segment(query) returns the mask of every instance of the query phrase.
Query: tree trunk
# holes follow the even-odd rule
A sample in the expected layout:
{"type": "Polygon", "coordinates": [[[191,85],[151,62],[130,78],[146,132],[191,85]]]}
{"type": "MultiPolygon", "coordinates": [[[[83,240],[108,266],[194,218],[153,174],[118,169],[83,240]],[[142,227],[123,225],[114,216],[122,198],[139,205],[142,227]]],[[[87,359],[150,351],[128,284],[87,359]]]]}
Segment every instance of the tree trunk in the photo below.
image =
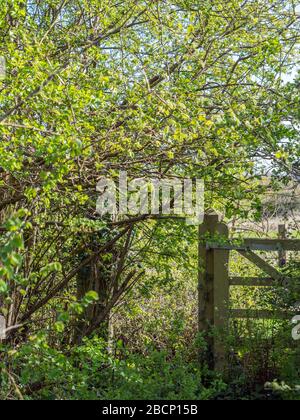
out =
{"type": "MultiPolygon", "coordinates": [[[[100,314],[106,311],[108,301],[110,296],[111,278],[109,267],[107,268],[97,260],[94,260],[90,265],[80,270],[80,271],[77,277],[77,298],[80,302],[89,291],[94,291],[98,293],[99,301],[94,304],[89,306],[84,312],[81,318],[78,322],[75,328],[74,341],[76,344],[80,344],[82,340],[87,334],[88,329],[92,325],[94,320],[99,317],[100,314]]],[[[107,342],[109,341],[109,313],[105,318],[105,319],[99,327],[98,335],[107,342]]]]}

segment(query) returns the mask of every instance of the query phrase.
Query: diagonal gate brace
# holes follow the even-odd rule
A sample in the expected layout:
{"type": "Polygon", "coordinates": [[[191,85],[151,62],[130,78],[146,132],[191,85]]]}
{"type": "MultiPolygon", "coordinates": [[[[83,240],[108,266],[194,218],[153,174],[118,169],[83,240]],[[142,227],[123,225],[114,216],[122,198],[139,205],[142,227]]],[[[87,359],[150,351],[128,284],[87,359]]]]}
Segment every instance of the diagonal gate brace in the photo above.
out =
{"type": "Polygon", "coordinates": [[[269,275],[272,279],[280,281],[283,279],[283,275],[268,263],[252,251],[247,251],[239,250],[238,252],[244,257],[261,269],[263,271],[269,275]]]}

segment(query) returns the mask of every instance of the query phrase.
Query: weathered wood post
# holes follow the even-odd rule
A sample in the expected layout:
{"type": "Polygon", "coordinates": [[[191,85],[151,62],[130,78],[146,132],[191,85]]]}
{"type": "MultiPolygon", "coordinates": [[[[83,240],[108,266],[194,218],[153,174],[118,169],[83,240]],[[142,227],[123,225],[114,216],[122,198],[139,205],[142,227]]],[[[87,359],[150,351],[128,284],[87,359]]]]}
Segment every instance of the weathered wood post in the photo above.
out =
{"type": "Polygon", "coordinates": [[[204,222],[199,228],[199,268],[198,291],[198,314],[199,332],[203,334],[208,346],[207,354],[201,354],[200,357],[201,362],[207,361],[210,368],[214,368],[214,362],[213,351],[214,343],[211,334],[211,330],[214,324],[214,292],[213,288],[214,270],[214,251],[207,248],[206,243],[210,236],[214,236],[218,220],[218,215],[206,215],[204,217],[204,222]]]}
{"type": "MultiPolygon", "coordinates": [[[[230,251],[225,249],[215,249],[214,252],[214,327],[217,334],[214,340],[214,356],[215,370],[225,373],[227,369],[227,346],[225,340],[227,338],[229,323],[229,308],[230,292],[229,269],[229,259],[230,251]]],[[[219,223],[216,228],[216,232],[222,240],[228,241],[229,237],[229,231],[228,226],[222,223],[219,223]]]]}
{"type": "MultiPolygon", "coordinates": [[[[287,252],[284,250],[280,250],[279,253],[279,267],[283,267],[286,265],[287,261],[287,252]]],[[[287,237],[287,232],[286,225],[284,224],[282,224],[278,226],[278,231],[279,239],[286,239],[287,237]]]]}
{"type": "Polygon", "coordinates": [[[218,215],[214,214],[206,214],[204,218],[204,222],[199,228],[199,278],[198,282],[199,304],[199,332],[203,333],[208,345],[208,354],[199,356],[203,363],[204,356],[210,367],[222,372],[226,364],[226,351],[224,347],[222,338],[213,337],[214,327],[223,332],[227,330],[228,320],[229,290],[229,275],[228,271],[229,255],[229,251],[221,249],[214,249],[206,246],[210,237],[221,236],[228,239],[229,233],[228,228],[225,224],[219,223],[218,215]]]}

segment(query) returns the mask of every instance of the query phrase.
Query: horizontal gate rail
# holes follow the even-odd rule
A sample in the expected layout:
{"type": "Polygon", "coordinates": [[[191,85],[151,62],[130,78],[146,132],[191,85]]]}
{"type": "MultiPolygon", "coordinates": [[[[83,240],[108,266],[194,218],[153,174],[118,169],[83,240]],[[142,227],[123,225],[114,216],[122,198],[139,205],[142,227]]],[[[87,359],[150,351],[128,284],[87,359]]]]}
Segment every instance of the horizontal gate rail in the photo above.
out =
{"type": "Polygon", "coordinates": [[[252,238],[243,240],[240,244],[236,241],[223,243],[211,242],[210,241],[206,242],[206,249],[215,249],[243,251],[263,251],[267,252],[294,251],[300,251],[300,240],[296,239],[250,239],[252,238]]]}
{"type": "Polygon", "coordinates": [[[267,278],[241,277],[234,277],[230,278],[230,286],[239,286],[260,287],[271,287],[276,286],[277,283],[278,282],[271,278],[267,278]]]}
{"type": "Polygon", "coordinates": [[[260,287],[271,287],[282,286],[286,287],[290,285],[293,285],[293,283],[299,282],[299,278],[293,278],[283,277],[278,283],[278,281],[271,278],[246,277],[232,277],[228,280],[230,281],[230,286],[237,286],[260,287]]]}
{"type": "Polygon", "coordinates": [[[231,318],[234,319],[245,319],[278,320],[291,320],[292,318],[296,313],[297,312],[288,311],[290,312],[276,311],[260,310],[238,309],[231,309],[229,312],[231,318]]]}

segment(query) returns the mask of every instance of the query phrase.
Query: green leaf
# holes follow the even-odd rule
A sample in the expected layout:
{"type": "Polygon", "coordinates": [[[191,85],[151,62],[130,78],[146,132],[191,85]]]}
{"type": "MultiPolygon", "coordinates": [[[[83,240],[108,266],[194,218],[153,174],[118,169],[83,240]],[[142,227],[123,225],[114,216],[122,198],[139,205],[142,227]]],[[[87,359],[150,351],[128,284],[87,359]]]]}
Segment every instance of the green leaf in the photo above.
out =
{"type": "Polygon", "coordinates": [[[97,292],[93,291],[88,291],[90,292],[87,292],[84,298],[84,300],[89,302],[91,303],[99,300],[99,296],[97,292]]]}
{"type": "Polygon", "coordinates": [[[0,293],[5,294],[3,293],[7,293],[9,289],[8,290],[8,286],[7,284],[4,280],[0,280],[0,293]]]}

